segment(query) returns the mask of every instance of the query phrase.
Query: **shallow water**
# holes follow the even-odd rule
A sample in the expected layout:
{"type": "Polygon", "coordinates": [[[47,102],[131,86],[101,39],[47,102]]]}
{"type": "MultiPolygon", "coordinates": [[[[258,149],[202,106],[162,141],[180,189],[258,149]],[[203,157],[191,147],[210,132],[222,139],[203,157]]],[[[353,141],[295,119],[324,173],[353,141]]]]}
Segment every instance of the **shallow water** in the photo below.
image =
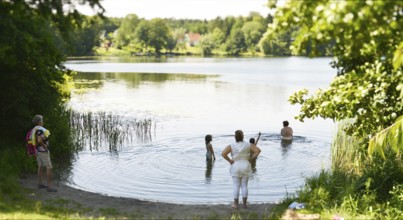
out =
{"type": "Polygon", "coordinates": [[[234,140],[233,135],[235,130],[240,129],[244,131],[246,140],[262,132],[262,137],[258,144],[262,151],[257,161],[253,176],[249,182],[249,199],[251,203],[274,202],[281,200],[288,193],[293,193],[303,184],[304,176],[310,175],[329,165],[330,159],[330,147],[333,125],[331,121],[322,119],[308,120],[303,123],[292,119],[298,112],[298,106],[292,106],[287,101],[290,94],[304,87],[314,92],[317,88],[325,88],[336,73],[329,67],[330,58],[313,59],[292,57],[294,58],[170,58],[161,60],[151,59],[128,59],[72,60],[67,62],[65,66],[79,72],[74,78],[76,85],[69,104],[76,111],[105,111],[131,118],[150,118],[157,124],[152,140],[127,143],[114,152],[110,152],[107,147],[100,146],[98,152],[87,148],[78,154],[73,165],[69,178],[70,186],[110,195],[176,203],[229,203],[232,199],[232,180],[229,174],[229,165],[220,155],[222,150],[234,140]],[[288,120],[296,136],[291,144],[286,145],[280,141],[279,133],[283,120],[288,120]],[[204,139],[205,134],[213,134],[213,146],[217,159],[213,164],[206,163],[204,139]]]}

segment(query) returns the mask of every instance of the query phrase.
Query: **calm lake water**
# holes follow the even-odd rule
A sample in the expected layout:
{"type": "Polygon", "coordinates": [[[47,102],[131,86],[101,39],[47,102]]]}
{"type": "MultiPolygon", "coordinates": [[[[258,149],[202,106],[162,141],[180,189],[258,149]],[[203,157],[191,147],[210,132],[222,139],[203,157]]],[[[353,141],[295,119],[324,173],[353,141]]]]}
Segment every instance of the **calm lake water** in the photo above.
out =
{"type": "Polygon", "coordinates": [[[100,146],[97,151],[87,147],[76,156],[68,181],[71,186],[89,191],[115,196],[128,197],[145,200],[192,204],[224,204],[232,202],[232,180],[229,174],[229,165],[220,155],[222,150],[234,140],[234,130],[243,129],[246,141],[262,132],[262,137],[258,144],[262,151],[257,161],[253,176],[249,182],[249,203],[277,202],[285,197],[286,193],[292,193],[299,189],[304,182],[304,177],[314,174],[322,168],[330,167],[330,145],[334,131],[334,122],[321,119],[307,120],[303,123],[295,120],[294,116],[299,113],[299,106],[290,105],[287,100],[292,93],[305,87],[313,92],[319,88],[326,88],[336,73],[329,65],[330,58],[311,59],[298,57],[284,58],[181,58],[160,59],[150,58],[109,58],[86,60],[70,60],[65,63],[68,68],[79,71],[74,78],[75,86],[69,105],[75,110],[81,112],[110,112],[131,119],[150,119],[156,123],[151,140],[126,143],[115,152],[110,152],[107,147],[100,146]],[[288,120],[296,136],[291,144],[285,145],[281,143],[279,134],[283,120],[288,120]],[[206,134],[213,134],[213,146],[217,159],[213,164],[206,163],[204,138],[206,134]]]}

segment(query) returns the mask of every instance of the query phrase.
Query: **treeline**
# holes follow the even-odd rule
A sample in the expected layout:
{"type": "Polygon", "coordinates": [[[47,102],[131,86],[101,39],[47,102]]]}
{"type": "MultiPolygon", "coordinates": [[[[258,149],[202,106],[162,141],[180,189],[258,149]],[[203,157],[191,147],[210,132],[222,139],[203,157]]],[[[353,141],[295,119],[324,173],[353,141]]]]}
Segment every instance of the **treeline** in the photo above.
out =
{"type": "MultiPolygon", "coordinates": [[[[293,28],[283,33],[273,36],[268,37],[265,33],[268,25],[273,22],[273,17],[269,14],[265,17],[256,12],[250,12],[248,16],[229,16],[224,18],[218,17],[211,20],[183,19],[175,19],[171,18],[167,19],[156,18],[149,20],[141,18],[134,14],[130,14],[123,18],[110,18],[102,19],[98,17],[88,17],[80,24],[77,27],[72,45],[73,49],[70,54],[72,56],[78,56],[108,54],[112,54],[118,52],[121,54],[140,55],[145,55],[167,53],[213,55],[211,54],[231,55],[248,54],[252,55],[259,54],[280,56],[291,55],[290,46],[293,40],[292,36],[299,30],[297,28],[293,28]]],[[[322,48],[321,55],[329,55],[326,51],[326,46],[322,48]]]]}

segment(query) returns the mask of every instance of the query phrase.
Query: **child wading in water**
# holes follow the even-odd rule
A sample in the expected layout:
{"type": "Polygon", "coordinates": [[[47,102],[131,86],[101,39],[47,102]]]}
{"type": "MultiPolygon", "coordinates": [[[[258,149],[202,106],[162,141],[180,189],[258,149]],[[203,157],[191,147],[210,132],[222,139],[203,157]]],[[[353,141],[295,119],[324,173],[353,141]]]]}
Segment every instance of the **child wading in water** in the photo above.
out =
{"type": "Polygon", "coordinates": [[[208,161],[212,161],[216,159],[215,156],[211,142],[212,140],[212,135],[207,135],[205,136],[206,152],[207,150],[206,155],[206,160],[208,161]]]}
{"type": "MultiPolygon", "coordinates": [[[[252,173],[255,173],[256,171],[256,162],[257,156],[255,159],[251,160],[250,160],[252,171],[252,173]]],[[[258,142],[261,136],[261,132],[259,132],[258,135],[257,139],[255,141],[255,138],[250,138],[249,143],[257,145],[258,142]]],[[[252,154],[251,155],[252,157],[252,154]]]]}

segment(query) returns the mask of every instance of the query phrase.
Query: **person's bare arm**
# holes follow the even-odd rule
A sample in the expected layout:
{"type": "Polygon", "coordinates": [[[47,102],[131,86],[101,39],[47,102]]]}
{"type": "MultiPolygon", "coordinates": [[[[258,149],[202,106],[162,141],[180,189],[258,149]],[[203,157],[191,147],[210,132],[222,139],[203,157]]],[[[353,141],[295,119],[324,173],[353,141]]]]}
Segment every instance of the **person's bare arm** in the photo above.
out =
{"type": "Polygon", "coordinates": [[[215,156],[211,142],[209,145],[208,143],[208,148],[212,155],[213,160],[217,159],[215,157],[215,156]]]}
{"type": "Polygon", "coordinates": [[[229,155],[227,154],[231,153],[231,147],[229,144],[222,152],[222,157],[226,160],[231,164],[232,164],[235,162],[227,156],[229,155]]]}
{"type": "Polygon", "coordinates": [[[256,146],[261,136],[261,132],[259,132],[258,135],[258,137],[255,143],[256,146]]]}

